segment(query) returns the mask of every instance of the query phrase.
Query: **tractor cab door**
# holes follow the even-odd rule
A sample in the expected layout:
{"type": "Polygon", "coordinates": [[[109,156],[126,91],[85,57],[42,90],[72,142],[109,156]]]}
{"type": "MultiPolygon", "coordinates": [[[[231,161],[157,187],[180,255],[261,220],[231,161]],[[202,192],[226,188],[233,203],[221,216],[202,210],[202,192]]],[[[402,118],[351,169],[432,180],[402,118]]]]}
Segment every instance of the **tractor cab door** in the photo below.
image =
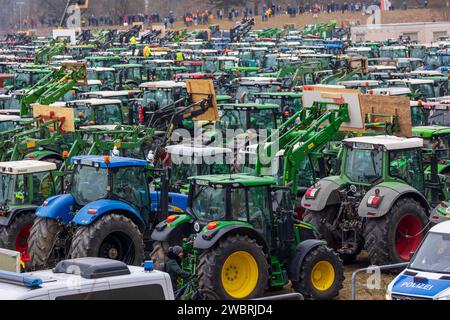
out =
{"type": "Polygon", "coordinates": [[[389,152],[389,173],[391,177],[401,179],[422,193],[424,192],[425,187],[423,171],[422,158],[421,149],[407,149],[405,150],[394,150],[389,152]]]}
{"type": "Polygon", "coordinates": [[[144,167],[122,167],[114,170],[112,185],[112,194],[135,208],[147,223],[149,218],[150,206],[150,200],[149,189],[146,177],[146,171],[144,167]]]}

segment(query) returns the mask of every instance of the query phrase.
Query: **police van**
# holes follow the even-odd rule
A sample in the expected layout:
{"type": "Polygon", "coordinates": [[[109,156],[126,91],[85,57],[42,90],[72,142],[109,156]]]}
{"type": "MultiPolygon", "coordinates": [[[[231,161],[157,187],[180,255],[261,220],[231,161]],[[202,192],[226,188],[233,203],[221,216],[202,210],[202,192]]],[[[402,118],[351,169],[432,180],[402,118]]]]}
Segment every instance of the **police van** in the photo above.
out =
{"type": "Polygon", "coordinates": [[[389,284],[386,295],[386,299],[391,300],[450,300],[450,220],[434,226],[428,233],[426,237],[417,251],[413,256],[407,268],[401,273],[389,284]]]}
{"type": "Polygon", "coordinates": [[[101,258],[79,258],[60,261],[53,270],[45,270],[27,273],[19,273],[4,271],[0,271],[0,300],[174,300],[174,294],[170,277],[167,273],[154,270],[152,261],[146,261],[143,267],[128,266],[122,262],[101,258]]]}

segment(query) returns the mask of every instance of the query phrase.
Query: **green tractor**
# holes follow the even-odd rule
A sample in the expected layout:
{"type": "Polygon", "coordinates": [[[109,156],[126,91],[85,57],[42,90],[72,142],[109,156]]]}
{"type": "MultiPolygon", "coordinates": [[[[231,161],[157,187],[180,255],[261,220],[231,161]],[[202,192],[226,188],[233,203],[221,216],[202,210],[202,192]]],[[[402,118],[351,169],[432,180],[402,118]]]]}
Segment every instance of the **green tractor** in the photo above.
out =
{"type": "MultiPolygon", "coordinates": [[[[332,299],[338,296],[344,279],[342,262],[334,251],[326,246],[324,241],[318,240],[316,230],[310,225],[296,220],[291,205],[289,189],[277,187],[274,177],[258,177],[241,174],[191,177],[187,215],[173,215],[157,225],[152,234],[152,239],[156,241],[151,256],[156,268],[163,269],[167,249],[171,245],[183,245],[185,252],[182,264],[184,269],[192,273],[195,284],[195,291],[205,299],[250,299],[262,296],[266,291],[281,289],[291,281],[293,289],[309,299],[332,299]]],[[[180,282],[179,287],[183,288],[184,283],[180,282]]]]}
{"type": "Polygon", "coordinates": [[[435,166],[431,166],[431,173],[425,174],[422,150],[424,141],[419,138],[400,138],[392,136],[372,136],[344,139],[343,144],[343,151],[339,176],[331,176],[320,180],[307,190],[302,200],[302,206],[307,209],[304,216],[305,221],[315,226],[330,245],[338,251],[345,262],[352,262],[364,248],[372,264],[381,265],[409,261],[411,253],[417,249],[427,231],[428,219],[432,206],[438,205],[439,200],[448,198],[448,190],[446,186],[446,177],[438,174],[435,166]]]}

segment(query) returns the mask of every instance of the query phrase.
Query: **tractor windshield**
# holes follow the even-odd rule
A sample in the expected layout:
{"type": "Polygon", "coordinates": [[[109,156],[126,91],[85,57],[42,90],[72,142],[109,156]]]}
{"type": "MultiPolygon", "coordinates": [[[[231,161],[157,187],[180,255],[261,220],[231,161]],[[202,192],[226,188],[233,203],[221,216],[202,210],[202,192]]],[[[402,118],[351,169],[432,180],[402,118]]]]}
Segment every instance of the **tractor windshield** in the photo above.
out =
{"type": "Polygon", "coordinates": [[[420,97],[427,98],[431,98],[435,97],[435,93],[433,84],[429,83],[425,84],[411,85],[411,88],[410,88],[412,92],[417,92],[419,96],[420,97]]]}
{"type": "Polygon", "coordinates": [[[214,73],[219,70],[217,70],[217,60],[205,60],[204,62],[203,69],[205,73],[214,73]]]}
{"type": "Polygon", "coordinates": [[[107,195],[108,179],[108,174],[107,169],[98,168],[87,166],[77,166],[75,169],[71,191],[72,196],[74,197],[77,204],[83,206],[89,203],[103,198],[107,195]]]}
{"type": "MultiPolygon", "coordinates": [[[[167,106],[173,103],[173,97],[170,90],[149,90],[144,92],[143,97],[143,106],[146,107],[157,106],[160,108],[167,106]]],[[[150,108],[154,112],[157,108],[154,109],[150,108]]]]}
{"type": "Polygon", "coordinates": [[[382,174],[382,152],[378,150],[374,149],[366,149],[348,148],[347,153],[345,165],[345,174],[351,181],[356,183],[371,184],[380,178],[382,174]]]}
{"type": "Polygon", "coordinates": [[[450,126],[450,112],[447,110],[431,110],[428,117],[428,125],[435,125],[450,126]]]}
{"type": "Polygon", "coordinates": [[[16,76],[14,80],[14,85],[15,89],[22,89],[31,86],[31,74],[22,72],[23,73],[16,73],[16,76]]]}
{"type": "Polygon", "coordinates": [[[112,104],[108,105],[102,105],[97,107],[95,111],[95,116],[94,121],[96,125],[107,125],[122,124],[123,122],[121,107],[119,104],[112,104]]]}
{"type": "Polygon", "coordinates": [[[0,132],[5,132],[11,130],[15,128],[15,123],[12,121],[1,121],[0,124],[0,132]]]}
{"type": "Polygon", "coordinates": [[[196,185],[194,194],[192,202],[192,210],[198,219],[202,221],[211,221],[220,220],[225,218],[225,199],[226,189],[216,188],[211,187],[207,186],[200,186],[196,185]]]}
{"type": "Polygon", "coordinates": [[[438,273],[450,273],[450,234],[433,233],[429,233],[426,238],[409,264],[409,268],[420,271],[438,273]]]}

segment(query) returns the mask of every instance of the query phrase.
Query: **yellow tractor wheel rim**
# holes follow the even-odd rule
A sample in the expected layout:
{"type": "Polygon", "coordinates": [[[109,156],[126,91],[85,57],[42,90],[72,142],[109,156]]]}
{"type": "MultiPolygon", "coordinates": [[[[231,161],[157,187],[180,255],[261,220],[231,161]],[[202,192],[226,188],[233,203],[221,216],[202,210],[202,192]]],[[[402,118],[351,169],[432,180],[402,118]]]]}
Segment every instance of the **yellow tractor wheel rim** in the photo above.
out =
{"type": "Polygon", "coordinates": [[[314,266],[312,270],[311,276],[311,280],[312,284],[316,290],[321,291],[325,291],[331,288],[334,282],[335,278],[335,273],[334,268],[330,262],[326,261],[318,261],[314,266]]]}
{"type": "Polygon", "coordinates": [[[259,274],[258,266],[256,260],[250,253],[243,251],[237,251],[230,255],[223,264],[221,275],[222,284],[225,292],[233,298],[240,299],[247,297],[254,291],[257,285],[259,274]]]}

